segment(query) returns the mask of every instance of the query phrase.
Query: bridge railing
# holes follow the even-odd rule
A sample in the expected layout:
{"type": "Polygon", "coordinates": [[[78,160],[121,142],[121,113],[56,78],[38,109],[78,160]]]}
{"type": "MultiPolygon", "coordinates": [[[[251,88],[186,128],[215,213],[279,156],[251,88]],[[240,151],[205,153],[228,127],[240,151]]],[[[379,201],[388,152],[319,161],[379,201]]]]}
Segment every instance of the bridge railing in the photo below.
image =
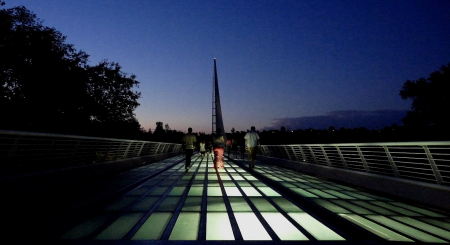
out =
{"type": "Polygon", "coordinates": [[[444,141],[442,142],[406,142],[384,143],[339,144],[285,145],[262,145],[260,153],[264,156],[290,160],[289,163],[301,162],[301,163],[324,166],[338,169],[342,169],[373,174],[403,179],[423,182],[446,186],[450,186],[450,141],[444,141]]]}
{"type": "Polygon", "coordinates": [[[25,132],[0,130],[0,177],[54,170],[58,169],[83,166],[134,158],[146,156],[150,156],[167,153],[182,153],[182,148],[181,144],[119,139],[89,137],[25,132]]]}

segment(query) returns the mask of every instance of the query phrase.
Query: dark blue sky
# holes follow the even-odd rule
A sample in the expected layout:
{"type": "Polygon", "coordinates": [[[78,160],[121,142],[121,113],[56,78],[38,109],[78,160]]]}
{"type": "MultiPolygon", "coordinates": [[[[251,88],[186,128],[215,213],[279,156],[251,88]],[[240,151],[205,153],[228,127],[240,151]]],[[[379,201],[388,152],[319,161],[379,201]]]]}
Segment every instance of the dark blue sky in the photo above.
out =
{"type": "Polygon", "coordinates": [[[409,109],[411,101],[402,101],[398,93],[405,81],[426,77],[441,66],[450,62],[450,0],[361,0],[223,1],[208,1],[84,0],[6,0],[6,7],[24,5],[44,21],[44,25],[56,28],[68,37],[67,42],[90,54],[91,65],[105,59],[121,64],[125,72],[136,75],[141,84],[138,90],[143,93],[136,115],[144,129],[154,129],[157,120],[169,125],[172,129],[186,131],[188,127],[209,133],[211,129],[213,58],[217,58],[218,72],[225,129],[228,133],[232,127],[239,131],[249,129],[252,124],[259,130],[286,126],[290,129],[308,128],[349,127],[383,128],[399,121],[404,112],[409,109]]]}

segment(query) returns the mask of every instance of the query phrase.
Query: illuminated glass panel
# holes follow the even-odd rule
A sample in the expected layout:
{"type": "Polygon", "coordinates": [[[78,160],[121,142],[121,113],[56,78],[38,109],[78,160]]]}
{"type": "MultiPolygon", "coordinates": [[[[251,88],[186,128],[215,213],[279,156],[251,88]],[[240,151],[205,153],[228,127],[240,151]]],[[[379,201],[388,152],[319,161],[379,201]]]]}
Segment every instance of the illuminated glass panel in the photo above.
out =
{"type": "Polygon", "coordinates": [[[355,199],[354,197],[350,196],[335,190],[323,190],[326,192],[334,196],[344,199],[355,199]]]}
{"type": "Polygon", "coordinates": [[[206,177],[202,174],[198,175],[196,175],[195,180],[204,180],[205,178],[206,177]]]}
{"type": "Polygon", "coordinates": [[[351,203],[347,201],[341,200],[333,200],[331,201],[355,213],[360,214],[374,214],[374,212],[361,207],[351,203]]]}
{"type": "Polygon", "coordinates": [[[264,218],[277,235],[281,240],[301,240],[303,241],[310,240],[302,233],[290,222],[281,214],[279,213],[271,213],[263,212],[265,213],[261,213],[264,218]]]}
{"type": "Polygon", "coordinates": [[[392,202],[392,204],[409,209],[413,211],[427,216],[434,217],[443,218],[448,216],[431,211],[420,208],[410,205],[404,203],[396,202],[392,202]]]}
{"type": "Polygon", "coordinates": [[[170,191],[169,196],[179,196],[183,195],[184,191],[185,191],[186,187],[175,187],[170,191]]]}
{"type": "Polygon", "coordinates": [[[122,239],[139,220],[143,215],[143,213],[139,213],[135,212],[137,213],[127,213],[121,216],[109,226],[96,236],[95,239],[102,240],[117,240],[122,239]]]}
{"type": "Polygon", "coordinates": [[[187,180],[188,181],[192,179],[192,174],[188,173],[186,175],[182,177],[182,180],[187,180]]]}
{"type": "Polygon", "coordinates": [[[335,213],[349,213],[351,212],[329,201],[322,199],[315,199],[314,201],[318,204],[327,209],[335,213]]]}
{"type": "Polygon", "coordinates": [[[322,185],[324,188],[325,189],[329,190],[333,190],[340,191],[344,189],[340,187],[342,186],[336,184],[332,184],[322,183],[322,185]]]}
{"type": "Polygon", "coordinates": [[[222,182],[223,186],[233,187],[237,186],[231,181],[224,181],[222,182]]]}
{"type": "Polygon", "coordinates": [[[414,241],[397,233],[362,217],[354,214],[340,214],[340,216],[365,229],[389,241],[413,242],[414,241]]]}
{"type": "Polygon", "coordinates": [[[182,210],[183,211],[195,211],[200,212],[201,210],[202,197],[187,197],[183,205],[182,210]]]}
{"type": "Polygon", "coordinates": [[[166,197],[160,204],[157,208],[156,211],[175,211],[181,198],[182,197],[174,196],[172,197],[166,197]]]}
{"type": "Polygon", "coordinates": [[[251,202],[253,203],[258,210],[258,211],[263,212],[277,212],[278,210],[270,203],[265,199],[263,198],[254,197],[250,197],[251,202]]]}
{"type": "Polygon", "coordinates": [[[82,239],[89,235],[90,234],[113,217],[113,213],[103,213],[98,216],[87,221],[82,223],[66,233],[60,238],[64,239],[82,239]]]}
{"type": "Polygon", "coordinates": [[[252,210],[250,206],[248,204],[243,197],[228,197],[229,201],[233,211],[236,212],[251,212],[252,210]]]}
{"type": "Polygon", "coordinates": [[[267,185],[266,184],[258,180],[255,180],[251,181],[252,185],[259,187],[263,187],[267,185]]]}
{"type": "Polygon", "coordinates": [[[383,224],[391,228],[402,232],[403,233],[408,235],[420,241],[425,242],[446,243],[446,241],[440,239],[418,230],[388,218],[383,216],[375,215],[371,215],[366,217],[369,218],[373,220],[383,224]]]}
{"type": "Polygon", "coordinates": [[[216,180],[217,181],[218,180],[218,176],[215,174],[208,174],[208,180],[216,180]]]}
{"type": "Polygon", "coordinates": [[[140,196],[145,194],[149,191],[150,187],[146,186],[142,186],[138,188],[137,188],[128,194],[129,195],[138,195],[140,196]]]}
{"type": "Polygon", "coordinates": [[[432,224],[436,226],[438,226],[445,229],[450,230],[450,223],[448,219],[447,222],[443,221],[444,220],[439,220],[427,218],[421,218],[422,221],[432,224]]]}
{"type": "Polygon", "coordinates": [[[150,195],[157,195],[159,196],[164,194],[169,188],[170,187],[156,187],[156,188],[152,190],[149,194],[150,195]]]}
{"type": "Polygon", "coordinates": [[[194,212],[180,212],[174,227],[169,237],[169,240],[197,240],[198,236],[199,225],[200,219],[200,213],[194,212]]]}
{"type": "Polygon", "coordinates": [[[126,196],[121,198],[114,203],[105,208],[105,210],[110,211],[119,211],[123,210],[127,208],[134,202],[139,198],[136,196],[126,196]]]}
{"type": "Polygon", "coordinates": [[[355,192],[343,191],[341,192],[344,193],[348,195],[357,198],[355,199],[364,200],[374,200],[373,198],[363,195],[361,195],[355,192]]]}
{"type": "Polygon", "coordinates": [[[245,181],[237,181],[238,185],[242,187],[247,186],[248,187],[252,185],[248,182],[246,181],[245,181]]]}
{"type": "Polygon", "coordinates": [[[269,178],[273,180],[279,182],[277,181],[281,181],[283,180],[279,178],[274,176],[269,176],[269,178]]]}
{"type": "Polygon", "coordinates": [[[227,180],[231,180],[231,177],[230,176],[221,174],[220,176],[221,180],[226,181],[227,180]]]}
{"type": "Polygon", "coordinates": [[[333,241],[340,240],[345,240],[345,239],[318,221],[308,214],[306,213],[295,213],[289,212],[288,215],[292,218],[306,230],[313,236],[318,240],[324,241],[325,240],[333,241]]]}
{"type": "Polygon", "coordinates": [[[308,182],[308,181],[302,178],[291,178],[296,182],[308,182]]]}
{"type": "Polygon", "coordinates": [[[265,196],[281,196],[281,195],[271,188],[269,187],[258,187],[259,190],[264,193],[265,196]]]}
{"type": "Polygon", "coordinates": [[[222,197],[212,197],[208,196],[207,199],[207,210],[208,212],[215,211],[227,211],[224,201],[222,197]]]}
{"type": "Polygon", "coordinates": [[[212,187],[208,186],[207,189],[207,195],[210,196],[222,196],[222,191],[220,187],[212,187]]]}
{"type": "Polygon", "coordinates": [[[199,187],[195,186],[196,187],[191,187],[188,193],[188,196],[202,196],[203,194],[203,187],[199,187]]]}
{"type": "Polygon", "coordinates": [[[242,187],[242,189],[247,196],[263,196],[253,187],[242,187]]]}
{"type": "Polygon", "coordinates": [[[361,206],[373,211],[374,211],[379,214],[386,215],[397,215],[397,213],[391,211],[381,207],[377,205],[375,205],[365,201],[358,201],[354,200],[356,201],[351,201],[354,203],[361,206]]]}
{"type": "Polygon", "coordinates": [[[411,216],[423,216],[419,214],[414,212],[397,206],[388,203],[377,201],[375,201],[371,203],[373,203],[380,206],[394,211],[404,215],[411,216]]]}
{"type": "Polygon", "coordinates": [[[428,224],[422,222],[408,217],[392,217],[395,219],[402,222],[428,232],[444,238],[446,239],[450,239],[450,232],[428,224]]]}
{"type": "Polygon", "coordinates": [[[246,179],[250,181],[254,180],[258,180],[258,179],[250,175],[244,177],[246,178],[246,179]]]}
{"type": "Polygon", "coordinates": [[[241,176],[234,176],[233,174],[232,178],[237,181],[244,180],[246,180],[241,176]]]}
{"type": "Polygon", "coordinates": [[[228,214],[225,212],[208,212],[207,215],[206,239],[207,240],[235,240],[234,236],[229,219],[228,214]]]}
{"type": "Polygon", "coordinates": [[[296,187],[296,186],[290,183],[286,182],[281,182],[279,183],[288,188],[291,188],[296,187]]]}
{"type": "Polygon", "coordinates": [[[272,198],[272,199],[283,211],[288,212],[303,212],[303,210],[299,208],[299,207],[295,205],[291,202],[286,199],[282,198],[272,198]]]}
{"type": "Polygon", "coordinates": [[[305,189],[297,188],[292,188],[290,189],[297,193],[305,197],[319,197],[311,193],[304,190],[305,189]]]}
{"type": "Polygon", "coordinates": [[[362,195],[372,198],[376,200],[385,201],[391,202],[393,200],[386,198],[375,195],[373,195],[369,193],[359,191],[355,190],[353,191],[358,192],[362,195]]]}
{"type": "Polygon", "coordinates": [[[151,215],[144,223],[134,235],[131,239],[132,240],[159,240],[161,237],[172,216],[172,213],[164,212],[155,212],[151,214],[151,215]]]}
{"type": "Polygon", "coordinates": [[[226,191],[227,196],[242,196],[242,195],[238,188],[236,187],[224,187],[225,189],[225,193],[226,191]]]}
{"type": "Polygon", "coordinates": [[[154,204],[158,201],[160,197],[152,196],[149,196],[145,197],[130,209],[133,211],[143,211],[143,212],[147,211],[152,208],[154,204]]]}
{"type": "Polygon", "coordinates": [[[242,235],[244,240],[272,240],[270,236],[264,228],[254,213],[250,213],[238,212],[234,214],[237,222],[242,235]]]}
{"type": "Polygon", "coordinates": [[[311,187],[305,184],[297,183],[293,183],[294,187],[298,187],[304,189],[311,189],[311,187]]]}
{"type": "Polygon", "coordinates": [[[316,189],[308,189],[308,192],[310,192],[322,198],[324,198],[335,199],[336,197],[320,190],[316,189]]]}

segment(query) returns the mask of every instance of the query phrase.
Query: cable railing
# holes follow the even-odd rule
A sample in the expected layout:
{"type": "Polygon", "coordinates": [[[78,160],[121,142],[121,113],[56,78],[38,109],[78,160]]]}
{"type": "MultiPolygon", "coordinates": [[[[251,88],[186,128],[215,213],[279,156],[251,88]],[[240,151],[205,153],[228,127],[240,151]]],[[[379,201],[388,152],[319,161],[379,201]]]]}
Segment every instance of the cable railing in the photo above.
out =
{"type": "Polygon", "coordinates": [[[320,165],[335,168],[380,175],[447,186],[450,186],[450,141],[434,142],[406,142],[384,143],[339,144],[285,145],[262,145],[260,153],[264,156],[283,159],[310,164],[320,165]]]}
{"type": "Polygon", "coordinates": [[[182,144],[145,141],[118,139],[89,137],[27,132],[0,130],[0,177],[23,174],[90,165],[107,162],[168,153],[182,153],[182,144]]]}

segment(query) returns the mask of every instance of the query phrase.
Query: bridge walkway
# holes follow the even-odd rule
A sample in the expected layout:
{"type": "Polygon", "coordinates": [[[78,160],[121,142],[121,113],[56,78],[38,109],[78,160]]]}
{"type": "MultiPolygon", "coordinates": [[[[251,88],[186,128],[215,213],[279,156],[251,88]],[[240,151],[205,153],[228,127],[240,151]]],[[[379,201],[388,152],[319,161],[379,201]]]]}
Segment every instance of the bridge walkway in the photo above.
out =
{"type": "Polygon", "coordinates": [[[227,158],[223,169],[214,169],[211,156],[202,159],[198,154],[193,157],[191,169],[185,171],[183,156],[178,156],[131,170],[105,180],[85,184],[80,192],[68,190],[55,200],[53,212],[48,211],[47,221],[43,223],[44,213],[23,222],[34,222],[34,226],[29,225],[23,233],[31,239],[35,236],[57,244],[104,244],[109,241],[115,244],[192,243],[204,242],[213,243],[226,241],[233,244],[254,241],[277,244],[282,243],[308,242],[321,243],[381,244],[401,242],[450,243],[450,214],[425,207],[351,186],[341,184],[257,161],[255,169],[248,169],[248,160],[227,158]]]}

